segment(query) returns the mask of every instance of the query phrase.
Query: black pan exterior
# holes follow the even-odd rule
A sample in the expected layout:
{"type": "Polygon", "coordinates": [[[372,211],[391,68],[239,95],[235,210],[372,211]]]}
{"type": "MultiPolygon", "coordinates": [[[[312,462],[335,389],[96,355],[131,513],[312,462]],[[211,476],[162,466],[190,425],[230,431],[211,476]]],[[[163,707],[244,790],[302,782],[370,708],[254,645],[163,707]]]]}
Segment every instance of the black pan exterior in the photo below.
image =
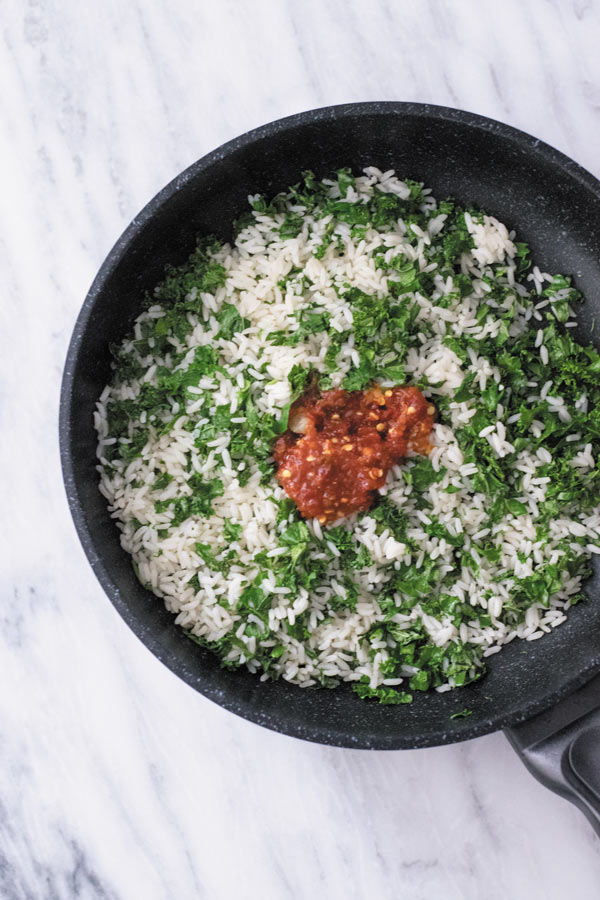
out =
{"type": "Polygon", "coordinates": [[[492,120],[444,107],[398,103],[363,103],[320,109],[277,121],[231,141],[191,166],[157,195],[133,221],[108,256],[90,290],[76,324],[68,354],[62,387],[60,430],[62,464],[69,503],[83,547],[100,582],[119,613],[153,654],[196,690],[235,713],[274,730],[320,743],[357,748],[390,749],[431,746],[471,738],[520,721],[551,706],[600,669],[600,590],[597,576],[588,585],[589,602],[574,610],[566,623],[537,643],[515,641],[490,661],[489,674],[480,683],[446,694],[417,693],[411,706],[389,707],[361,700],[345,686],[335,691],[299,689],[284,682],[263,683],[247,672],[221,670],[217,658],[188,640],[161,603],[139,584],[98,489],[92,416],[96,400],[110,377],[109,343],[121,340],[139,311],[141,297],[161,278],[165,262],[181,263],[193,249],[197,233],[229,238],[232,220],[244,209],[248,193],[274,193],[299,180],[302,170],[312,169],[321,177],[345,165],[355,170],[370,164],[426,183],[439,199],[449,195],[494,214],[532,245],[534,259],[542,269],[574,274],[588,301],[581,315],[580,339],[590,339],[596,314],[600,309],[600,183],[564,155],[523,133],[492,120]],[[451,720],[450,715],[466,707],[473,711],[469,718],[451,720]]]}

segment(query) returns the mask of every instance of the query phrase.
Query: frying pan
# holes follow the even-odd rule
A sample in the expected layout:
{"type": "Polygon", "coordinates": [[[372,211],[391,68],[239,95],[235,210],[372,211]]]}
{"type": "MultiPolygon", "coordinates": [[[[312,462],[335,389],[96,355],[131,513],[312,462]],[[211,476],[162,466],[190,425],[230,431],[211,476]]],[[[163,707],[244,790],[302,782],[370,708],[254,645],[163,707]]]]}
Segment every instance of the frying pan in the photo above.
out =
{"type": "Polygon", "coordinates": [[[248,193],[274,193],[298,181],[302,170],[311,169],[322,177],[345,165],[357,171],[368,164],[425,182],[439,199],[449,195],[497,216],[531,245],[534,259],[543,271],[571,273],[588,300],[579,318],[579,340],[589,340],[600,305],[600,183],[567,157],[532,137],[503,124],[462,111],[429,105],[379,102],[343,105],[306,112],[268,124],[228,143],[196,162],[168,185],[136,217],[112,249],[92,285],[75,326],[66,361],[61,394],[60,427],[61,457],[69,504],[82,545],[101,584],[122,617],[155,656],[200,693],[238,715],[279,732],[324,744],[365,749],[417,748],[466,740],[502,728],[534,774],[550,787],[579,805],[600,833],[600,613],[600,584],[597,570],[585,587],[589,600],[574,609],[566,622],[539,642],[514,641],[491,660],[485,679],[450,693],[415,693],[413,705],[389,707],[361,700],[345,685],[336,690],[302,690],[283,681],[262,683],[246,671],[221,669],[217,658],[185,637],[163,605],[139,584],[97,487],[92,411],[110,375],[109,343],[121,341],[139,312],[142,297],[161,279],[166,262],[181,263],[194,248],[196,234],[211,234],[229,240],[232,220],[244,209],[248,193]],[[465,707],[473,711],[468,718],[450,718],[465,707]]]}

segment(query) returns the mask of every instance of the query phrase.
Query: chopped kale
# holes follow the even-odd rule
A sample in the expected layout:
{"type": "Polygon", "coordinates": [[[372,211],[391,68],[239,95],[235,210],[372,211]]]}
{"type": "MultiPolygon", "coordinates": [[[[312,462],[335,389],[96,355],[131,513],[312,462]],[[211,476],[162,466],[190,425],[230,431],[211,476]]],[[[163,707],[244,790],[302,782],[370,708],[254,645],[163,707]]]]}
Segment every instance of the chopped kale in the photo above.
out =
{"type": "Polygon", "coordinates": [[[226,340],[231,340],[234,334],[240,332],[249,327],[250,323],[249,320],[242,317],[234,305],[229,303],[224,303],[216,316],[217,321],[221,325],[217,336],[226,340]]]}
{"type": "Polygon", "coordinates": [[[400,691],[393,687],[384,687],[371,688],[369,685],[369,679],[366,678],[353,685],[353,690],[357,695],[363,699],[374,699],[385,705],[390,705],[409,704],[413,702],[412,695],[404,691],[400,691]]]}
{"type": "Polygon", "coordinates": [[[171,527],[177,527],[184,521],[193,515],[204,519],[212,514],[212,500],[216,497],[221,496],[224,492],[222,480],[216,478],[205,483],[199,475],[192,475],[188,481],[188,485],[192,490],[192,494],[188,496],[181,496],[172,500],[158,501],[154,504],[156,512],[161,513],[169,509],[172,513],[171,527]]]}
{"type": "Polygon", "coordinates": [[[450,720],[462,718],[466,718],[473,714],[473,710],[468,708],[463,708],[463,709],[449,716],[450,720]]]}

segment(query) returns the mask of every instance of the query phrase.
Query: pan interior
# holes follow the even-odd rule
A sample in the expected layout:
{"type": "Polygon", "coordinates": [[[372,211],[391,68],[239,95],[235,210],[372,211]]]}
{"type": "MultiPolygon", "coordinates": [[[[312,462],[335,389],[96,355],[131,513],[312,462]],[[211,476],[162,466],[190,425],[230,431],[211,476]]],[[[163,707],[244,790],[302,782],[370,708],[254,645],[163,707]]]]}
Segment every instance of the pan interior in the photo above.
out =
{"type": "Polygon", "coordinates": [[[61,449],[68,496],[83,546],[106,592],[126,621],[157,657],[197,690],[238,714],[281,732],[334,745],[375,748],[428,746],[472,737],[518,721],[552,704],[600,666],[598,576],[587,583],[588,602],[575,609],[564,624],[539,642],[515,641],[490,660],[489,673],[481,682],[446,694],[416,692],[412,706],[389,707],[361,700],[349,690],[301,690],[284,682],[262,683],[244,670],[224,671],[216,658],[187,639],[158,600],[139,584],[97,487],[92,414],[96,400],[110,376],[109,343],[120,341],[140,310],[141,297],[161,278],[165,264],[182,262],[194,247],[196,234],[213,234],[228,240],[233,219],[244,209],[248,193],[272,194],[296,182],[305,168],[324,176],[345,165],[356,171],[369,164],[425,183],[439,199],[449,196],[484,209],[517,231],[518,238],[531,244],[533,259],[542,269],[572,274],[588,300],[580,315],[579,340],[589,340],[600,303],[600,185],[589,175],[552,149],[521,133],[479,117],[440,108],[401,104],[361,104],[308,113],[264,127],[227,145],[191,167],[147,206],[113,249],[93,285],[76,326],[66,366],[61,407],[61,449]],[[469,718],[451,720],[450,715],[466,707],[473,711],[469,718]]]}

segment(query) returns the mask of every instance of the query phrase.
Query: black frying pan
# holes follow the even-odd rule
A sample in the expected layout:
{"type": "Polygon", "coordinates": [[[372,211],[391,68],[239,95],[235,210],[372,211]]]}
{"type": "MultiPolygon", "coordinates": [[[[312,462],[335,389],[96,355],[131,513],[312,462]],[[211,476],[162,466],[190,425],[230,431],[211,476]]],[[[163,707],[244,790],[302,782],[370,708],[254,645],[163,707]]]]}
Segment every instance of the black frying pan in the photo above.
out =
{"type": "Polygon", "coordinates": [[[227,709],[271,729],[308,740],[345,747],[386,749],[426,747],[468,739],[508,726],[508,736],[537,777],[581,806],[600,831],[600,676],[600,603],[598,574],[587,585],[589,602],[576,608],[564,624],[538,642],[515,641],[490,660],[489,674],[480,682],[449,693],[416,693],[412,706],[387,707],[361,700],[345,686],[335,690],[302,690],[285,682],[263,683],[247,672],[222,670],[216,658],[187,639],[160,602],[139,584],[97,487],[93,406],[110,375],[109,343],[121,340],[139,311],[141,297],[162,277],[165,262],[181,263],[193,249],[197,233],[229,238],[231,222],[244,209],[249,192],[272,194],[295,182],[307,167],[324,176],[345,165],[355,170],[371,164],[426,183],[439,199],[449,195],[497,216],[531,245],[534,259],[543,270],[573,273],[588,302],[580,317],[579,338],[589,339],[600,304],[600,183],[568,158],[530,136],[489,119],[442,107],[397,103],[364,103],[321,109],[277,121],[234,140],[195,163],[160,192],[133,221],[105,260],[79,314],[69,349],[62,387],[60,429],[62,463],[69,503],[84,550],[105,591],[126,622],[156,656],[192,687],[227,709]],[[473,712],[469,718],[451,719],[452,714],[468,706],[473,712]]]}

